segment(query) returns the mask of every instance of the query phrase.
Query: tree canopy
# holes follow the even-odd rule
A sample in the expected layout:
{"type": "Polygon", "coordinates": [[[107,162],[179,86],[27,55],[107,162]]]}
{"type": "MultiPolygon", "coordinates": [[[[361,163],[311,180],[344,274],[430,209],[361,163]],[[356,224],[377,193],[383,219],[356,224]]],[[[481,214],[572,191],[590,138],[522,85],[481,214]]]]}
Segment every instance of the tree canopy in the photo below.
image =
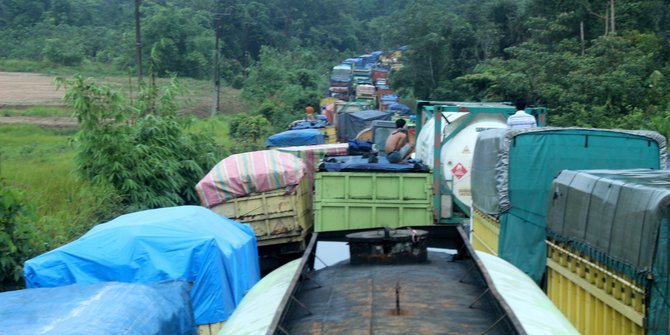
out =
{"type": "MultiPolygon", "coordinates": [[[[408,97],[439,100],[511,100],[522,96],[533,104],[550,108],[549,124],[568,126],[659,128],[660,121],[669,118],[670,95],[666,94],[670,69],[670,2],[659,0],[485,0],[479,1],[445,0],[390,1],[386,0],[321,0],[307,1],[285,0],[251,1],[233,0],[146,0],[141,3],[142,47],[145,62],[160,76],[176,75],[212,79],[215,54],[220,54],[221,81],[245,91],[244,96],[256,105],[253,111],[265,117],[277,128],[291,115],[298,115],[303,105],[317,100],[326,88],[329,68],[346,58],[362,54],[366,50],[390,50],[406,44],[402,69],[392,74],[391,81],[396,91],[408,97]],[[217,31],[220,37],[219,49],[214,51],[217,31]]],[[[0,46],[0,59],[25,59],[72,66],[85,62],[98,62],[112,65],[127,74],[134,66],[134,1],[114,2],[98,0],[7,0],[0,3],[0,46]]]]}

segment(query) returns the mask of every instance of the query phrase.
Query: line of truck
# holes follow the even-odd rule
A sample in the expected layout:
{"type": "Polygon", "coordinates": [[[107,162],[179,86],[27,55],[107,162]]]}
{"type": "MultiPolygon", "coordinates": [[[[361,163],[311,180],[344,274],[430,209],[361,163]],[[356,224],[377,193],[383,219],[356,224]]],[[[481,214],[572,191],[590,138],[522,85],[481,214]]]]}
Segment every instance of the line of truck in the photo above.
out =
{"type": "Polygon", "coordinates": [[[397,96],[393,96],[393,91],[390,87],[389,80],[389,72],[401,68],[400,59],[402,55],[402,49],[390,52],[376,51],[356,57],[346,59],[332,68],[328,96],[340,100],[351,102],[367,102],[373,109],[386,110],[392,103],[397,101],[397,96]]]}
{"type": "MultiPolygon", "coordinates": [[[[418,156],[431,164],[431,173],[341,171],[317,173],[314,206],[314,229],[317,241],[342,240],[347,233],[384,227],[399,228],[410,227],[430,231],[432,240],[471,245],[477,252],[492,254],[506,260],[528,275],[545,293],[582,334],[662,334],[668,331],[666,296],[670,289],[667,267],[667,222],[665,197],[669,173],[652,171],[665,168],[666,138],[655,132],[546,127],[547,111],[543,107],[526,110],[537,117],[539,128],[508,131],[504,120],[516,109],[507,103],[428,101],[417,101],[418,156]],[[453,230],[469,221],[471,228],[470,241],[454,238],[453,230]],[[567,169],[634,169],[646,170],[612,170],[596,172],[560,172],[567,169]],[[627,203],[622,203],[624,188],[628,193],[627,203]],[[617,219],[620,212],[625,219],[617,219]]],[[[279,311],[274,320],[287,320],[295,317],[279,311]]],[[[309,265],[315,261],[311,250],[303,258],[309,265]]],[[[289,321],[280,321],[275,327],[293,327],[289,321]]],[[[301,273],[315,270],[301,265],[301,273]]],[[[470,252],[466,257],[479,258],[470,252]]]]}
{"type": "MultiPolygon", "coordinates": [[[[287,255],[295,259],[259,285],[243,288],[234,305],[241,308],[224,324],[228,315],[194,318],[204,334],[351,332],[366,328],[371,333],[442,333],[534,334],[540,332],[560,334],[667,334],[670,329],[668,313],[670,290],[668,227],[670,220],[670,173],[659,171],[665,167],[666,139],[656,132],[546,127],[547,110],[537,106],[526,110],[537,118],[538,129],[507,130],[505,120],[516,111],[510,103],[497,102],[416,101],[417,159],[409,164],[388,164],[382,154],[349,156],[348,143],[293,146],[227,156],[196,186],[203,207],[162,209],[170,220],[181,218],[174,213],[193,210],[220,219],[215,213],[243,224],[257,254],[242,260],[236,251],[228,254],[255,269],[256,256],[272,261],[287,255]],[[352,261],[316,269],[320,242],[350,241],[352,261]],[[426,250],[430,247],[453,249],[453,256],[426,250]],[[624,169],[628,170],[573,171],[589,169],[624,169]]],[[[399,55],[376,52],[348,59],[333,68],[329,95],[346,101],[335,103],[335,116],[355,113],[354,108],[386,110],[384,96],[392,96],[387,77],[399,55]]],[[[248,277],[238,267],[215,262],[202,268],[230,269],[231,284],[248,277]]],[[[189,211],[176,226],[202,230],[206,220],[195,220],[189,211]]],[[[139,261],[121,261],[120,268],[138,262],[144,270],[161,262],[139,254],[139,261]]],[[[174,245],[168,244],[170,252],[159,252],[175,264],[174,245]]],[[[103,265],[112,258],[96,245],[103,265]]],[[[158,215],[139,214],[142,226],[158,215]]],[[[192,320],[184,300],[184,324],[192,320]]],[[[99,271],[106,280],[122,280],[108,276],[108,270],[99,271]]],[[[230,299],[222,293],[206,301],[230,299]]],[[[183,334],[192,334],[195,328],[188,323],[183,334]]],[[[187,284],[202,285],[198,275],[187,284]]],[[[216,233],[216,238],[230,238],[230,233],[216,233]]],[[[214,311],[198,304],[196,310],[214,311]]]]}

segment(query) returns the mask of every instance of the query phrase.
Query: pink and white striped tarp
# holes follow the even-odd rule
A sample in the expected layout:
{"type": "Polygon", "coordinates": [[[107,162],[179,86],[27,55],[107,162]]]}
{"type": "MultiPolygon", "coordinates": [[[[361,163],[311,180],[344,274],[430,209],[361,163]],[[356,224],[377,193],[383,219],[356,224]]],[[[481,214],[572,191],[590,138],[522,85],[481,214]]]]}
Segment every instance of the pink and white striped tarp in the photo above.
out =
{"type": "Polygon", "coordinates": [[[270,191],[292,185],[297,185],[302,179],[305,174],[305,165],[300,158],[288,153],[280,152],[276,150],[264,150],[230,155],[213,167],[211,171],[201,179],[195,187],[203,206],[210,208],[234,198],[242,197],[252,193],[270,191]]]}
{"type": "Polygon", "coordinates": [[[306,166],[306,173],[309,183],[310,191],[312,189],[314,178],[318,165],[323,157],[327,155],[330,156],[340,156],[347,155],[348,143],[337,143],[333,144],[325,144],[315,145],[299,146],[281,147],[276,149],[280,151],[291,153],[302,159],[306,166]]]}

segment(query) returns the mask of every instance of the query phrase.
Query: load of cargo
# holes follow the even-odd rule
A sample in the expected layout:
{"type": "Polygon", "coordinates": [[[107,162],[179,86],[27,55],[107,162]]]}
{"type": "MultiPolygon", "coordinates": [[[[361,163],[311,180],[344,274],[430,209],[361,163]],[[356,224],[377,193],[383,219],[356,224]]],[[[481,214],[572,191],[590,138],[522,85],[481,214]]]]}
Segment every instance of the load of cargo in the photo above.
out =
{"type": "Polygon", "coordinates": [[[197,335],[187,281],[168,281],[159,283],[145,284],[112,282],[72,285],[49,288],[34,288],[0,293],[0,334],[85,334],[168,335],[197,335]]]}
{"type": "Polygon", "coordinates": [[[364,111],[340,113],[338,115],[338,121],[336,125],[336,129],[338,136],[338,140],[345,143],[349,141],[357,138],[360,132],[370,127],[375,120],[384,120],[389,121],[393,118],[390,113],[373,110],[362,110],[364,111]]]}
{"type": "MultiPolygon", "coordinates": [[[[123,215],[109,222],[97,225],[77,240],[26,261],[23,270],[27,288],[43,288],[106,282],[151,283],[169,280],[184,280],[188,282],[195,322],[201,329],[216,330],[229,317],[244,295],[260,278],[255,235],[250,227],[222,217],[207,209],[199,206],[182,206],[149,210],[123,215]]],[[[141,315],[148,315],[149,305],[158,301],[144,302],[141,315]]]]}
{"type": "Polygon", "coordinates": [[[212,168],[210,172],[199,181],[196,187],[202,205],[225,217],[250,225],[253,229],[262,253],[267,252],[273,246],[280,248],[291,248],[293,252],[300,252],[304,247],[304,241],[312,226],[311,207],[309,183],[305,179],[306,168],[301,159],[292,154],[275,150],[265,150],[237,154],[228,156],[212,168]]]}
{"type": "Polygon", "coordinates": [[[583,334],[670,334],[670,315],[668,311],[670,295],[670,271],[668,267],[670,252],[670,172],[645,169],[628,170],[592,170],[580,171],[564,170],[552,181],[547,211],[548,254],[547,263],[547,294],[583,334]]]}
{"type": "Polygon", "coordinates": [[[266,148],[282,147],[289,146],[316,145],[325,143],[325,138],[323,133],[316,129],[295,129],[278,133],[271,136],[266,140],[266,148]]]}

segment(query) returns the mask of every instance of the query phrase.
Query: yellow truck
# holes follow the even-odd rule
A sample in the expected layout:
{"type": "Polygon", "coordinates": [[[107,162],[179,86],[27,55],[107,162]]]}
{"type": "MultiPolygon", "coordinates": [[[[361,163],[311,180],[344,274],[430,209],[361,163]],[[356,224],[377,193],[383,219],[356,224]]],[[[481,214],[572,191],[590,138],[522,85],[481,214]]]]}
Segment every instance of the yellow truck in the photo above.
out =
{"type": "MultiPolygon", "coordinates": [[[[648,309],[649,281],[635,275],[630,269],[626,272],[610,267],[613,263],[607,258],[594,258],[587,252],[592,248],[566,243],[572,239],[555,238],[561,234],[546,235],[552,221],[563,218],[553,208],[552,203],[565,194],[556,191],[554,177],[564,169],[628,169],[643,168],[650,172],[665,168],[666,139],[656,132],[569,128],[537,128],[517,130],[491,130],[481,133],[476,144],[472,167],[472,183],[473,206],[471,220],[471,243],[475,249],[499,256],[507,260],[531,276],[581,333],[588,334],[659,334],[664,332],[647,331],[648,309]]],[[[612,216],[590,202],[572,197],[569,204],[591,205],[591,216],[612,216]]],[[[563,212],[563,217],[586,218],[585,211],[572,206],[563,212]]],[[[597,239],[603,239],[600,231],[586,231],[597,239]]],[[[625,245],[627,241],[617,240],[610,243],[625,245]]],[[[573,193],[585,192],[581,189],[573,193]]]]}
{"type": "Polygon", "coordinates": [[[562,171],[553,181],[547,216],[548,239],[547,280],[547,294],[554,303],[582,334],[670,334],[670,314],[667,309],[670,302],[669,234],[670,212],[670,170],[655,171],[646,169],[630,170],[610,170],[562,171]]]}
{"type": "Polygon", "coordinates": [[[195,187],[202,205],[225,217],[241,223],[249,224],[254,231],[257,242],[262,271],[268,270],[274,267],[285,258],[291,258],[293,254],[299,254],[304,250],[306,237],[311,233],[313,227],[311,190],[312,184],[311,177],[303,160],[292,153],[275,150],[265,150],[237,154],[226,157],[216,165],[198,183],[195,187]]]}

